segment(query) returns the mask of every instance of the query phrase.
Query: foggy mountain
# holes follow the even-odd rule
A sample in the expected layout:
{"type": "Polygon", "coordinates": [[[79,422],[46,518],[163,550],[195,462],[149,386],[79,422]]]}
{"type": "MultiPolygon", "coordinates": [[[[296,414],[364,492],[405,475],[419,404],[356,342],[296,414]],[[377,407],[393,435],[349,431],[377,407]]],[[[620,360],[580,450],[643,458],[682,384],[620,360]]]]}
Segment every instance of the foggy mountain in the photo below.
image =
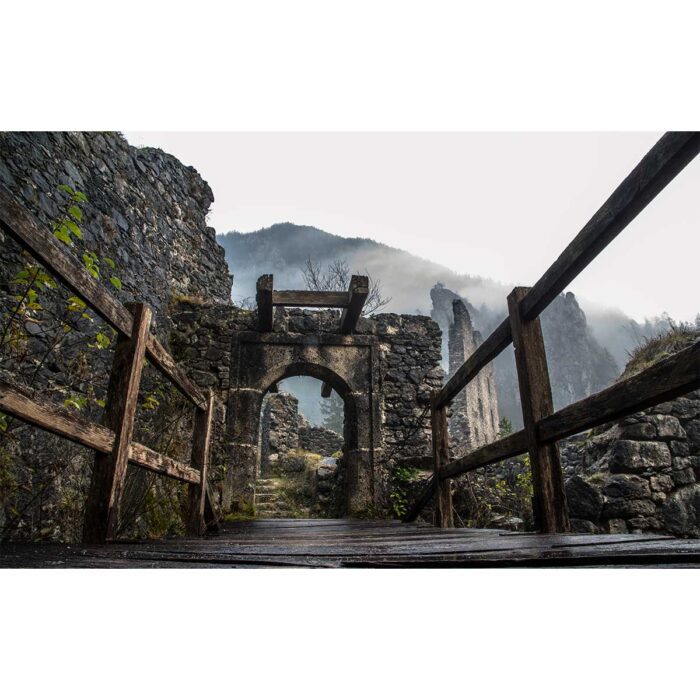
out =
{"type": "MultiPolygon", "coordinates": [[[[444,312],[435,314],[430,292],[437,283],[467,302],[474,325],[485,337],[506,315],[506,296],[516,284],[506,284],[475,275],[461,274],[441,265],[367,238],[345,238],[308,226],[282,223],[251,233],[230,232],[216,237],[224,249],[230,270],[234,277],[232,296],[236,304],[255,297],[255,282],[262,273],[273,273],[275,289],[304,289],[302,269],[308,257],[324,266],[338,259],[346,261],[353,272],[366,273],[381,283],[383,296],[392,298],[382,312],[433,314],[445,333],[447,320],[444,312]]],[[[668,327],[668,319],[653,319],[641,325],[618,310],[602,308],[570,294],[564,295],[543,316],[543,330],[552,366],[555,403],[560,407],[606,385],[617,376],[627,360],[629,352],[644,339],[668,327]],[[582,375],[578,383],[575,374],[582,375]]],[[[501,411],[517,424],[520,420],[512,359],[508,357],[496,367],[501,411]]],[[[300,409],[313,423],[318,421],[319,388],[302,378],[291,381],[289,388],[300,398],[300,409]]]]}

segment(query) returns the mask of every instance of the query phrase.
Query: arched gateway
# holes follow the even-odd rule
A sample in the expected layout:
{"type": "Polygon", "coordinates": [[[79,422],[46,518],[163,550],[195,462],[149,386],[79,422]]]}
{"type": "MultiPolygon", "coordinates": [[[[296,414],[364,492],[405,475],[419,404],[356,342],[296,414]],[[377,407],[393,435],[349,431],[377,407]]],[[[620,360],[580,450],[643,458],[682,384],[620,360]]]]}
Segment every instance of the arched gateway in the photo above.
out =
{"type": "Polygon", "coordinates": [[[264,395],[281,380],[294,376],[311,376],[324,382],[324,394],[329,395],[332,388],[342,397],[345,406],[344,449],[346,496],[345,510],[349,514],[361,512],[375,501],[375,461],[382,442],[378,398],[379,393],[377,363],[378,342],[374,336],[354,333],[368,292],[366,277],[353,276],[348,292],[277,292],[272,290],[272,275],[263,275],[257,283],[258,330],[236,333],[232,347],[230,387],[228,400],[230,464],[235,465],[223,496],[232,508],[253,502],[260,461],[259,441],[261,408],[264,395]],[[318,319],[319,326],[290,328],[276,333],[273,324],[274,306],[340,307],[343,313],[333,332],[318,319]]]}
{"type": "Polygon", "coordinates": [[[182,363],[201,386],[214,389],[215,405],[211,476],[215,498],[225,512],[243,510],[254,503],[260,460],[260,421],[263,398],[279,381],[292,376],[311,376],[323,382],[322,396],[329,396],[332,388],[342,397],[345,405],[343,480],[345,487],[345,514],[350,516],[392,508],[392,466],[405,458],[430,455],[430,418],[428,410],[431,393],[442,386],[441,335],[438,325],[428,317],[416,315],[379,314],[369,318],[360,317],[368,279],[355,275],[347,292],[273,291],[271,274],[259,279],[256,311],[183,299],[173,314],[174,328],[172,342],[182,363]]]}
{"type": "Polygon", "coordinates": [[[375,480],[374,467],[381,445],[376,364],[377,340],[371,336],[355,335],[323,334],[257,333],[240,333],[233,349],[232,377],[228,403],[230,463],[235,466],[230,482],[232,506],[236,508],[236,499],[252,502],[259,466],[259,437],[262,400],[271,387],[286,378],[294,376],[312,376],[329,385],[341,396],[345,404],[344,451],[346,494],[346,513],[353,514],[366,509],[375,499],[375,480]]]}

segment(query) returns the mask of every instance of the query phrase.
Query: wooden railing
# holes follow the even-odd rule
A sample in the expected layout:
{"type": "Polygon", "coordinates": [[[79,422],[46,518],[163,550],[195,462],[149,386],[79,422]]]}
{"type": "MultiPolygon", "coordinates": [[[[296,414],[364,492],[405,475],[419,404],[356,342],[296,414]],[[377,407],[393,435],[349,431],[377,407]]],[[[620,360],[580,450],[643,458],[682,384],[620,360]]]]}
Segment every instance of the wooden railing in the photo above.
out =
{"type": "Polygon", "coordinates": [[[38,400],[26,390],[0,379],[0,411],[96,451],[90,488],[86,504],[83,539],[87,543],[102,543],[116,538],[119,509],[128,462],[149,470],[189,484],[189,499],[186,522],[187,534],[197,535],[216,527],[216,518],[207,484],[212,424],[213,394],[203,395],[150,331],[152,313],[148,306],[140,303],[124,306],[93,279],[74,257],[68,255],[38,221],[22,207],[7,189],[0,187],[0,228],[26,249],[50,272],[118,331],[104,411],[104,426],[82,419],[52,401],[38,400]],[[142,370],[146,356],[169,381],[195,406],[195,414],[191,464],[187,465],[133,441],[132,436],[142,370]]]}
{"type": "Polygon", "coordinates": [[[539,317],[542,312],[568,285],[700,151],[700,133],[666,133],[627,177],[532,288],[515,288],[508,298],[509,315],[474,352],[432,399],[433,475],[427,480],[404,519],[409,522],[415,520],[431,499],[435,498],[435,523],[442,527],[452,527],[451,478],[523,453],[529,452],[533,479],[533,507],[536,527],[543,532],[565,532],[570,530],[562,473],[556,441],[700,388],[700,341],[632,377],[558,411],[553,411],[550,382],[539,317]],[[521,430],[451,461],[448,456],[447,408],[456,396],[480,371],[512,343],[514,347],[524,426],[521,430]]]}

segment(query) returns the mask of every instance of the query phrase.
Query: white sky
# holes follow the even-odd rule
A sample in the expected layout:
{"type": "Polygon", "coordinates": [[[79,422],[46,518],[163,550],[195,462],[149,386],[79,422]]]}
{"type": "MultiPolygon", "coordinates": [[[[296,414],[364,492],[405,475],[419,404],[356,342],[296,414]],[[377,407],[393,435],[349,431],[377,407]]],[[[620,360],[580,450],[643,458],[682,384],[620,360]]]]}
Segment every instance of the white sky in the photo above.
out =
{"type": "MultiPolygon", "coordinates": [[[[134,145],[158,146],[196,168],[209,183],[216,199],[209,220],[219,234],[230,230],[251,231],[283,221],[312,225],[337,235],[369,237],[443,264],[457,271],[529,286],[537,279],[662,134],[635,132],[613,133],[488,133],[178,132],[125,132],[126,138],[134,145]]],[[[577,295],[604,306],[617,307],[639,320],[666,311],[676,319],[691,320],[700,309],[698,274],[700,259],[700,161],[698,157],[570,286],[577,295]]]]}

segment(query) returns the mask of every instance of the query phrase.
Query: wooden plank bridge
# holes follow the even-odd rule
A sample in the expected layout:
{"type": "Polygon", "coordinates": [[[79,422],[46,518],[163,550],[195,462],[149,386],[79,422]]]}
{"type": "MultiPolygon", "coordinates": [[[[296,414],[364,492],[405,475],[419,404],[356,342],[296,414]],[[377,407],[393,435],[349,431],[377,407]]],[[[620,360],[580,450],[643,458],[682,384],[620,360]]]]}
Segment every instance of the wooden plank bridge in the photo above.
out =
{"type": "Polygon", "coordinates": [[[220,568],[283,567],[348,568],[541,567],[578,567],[595,566],[618,567],[675,567],[700,566],[700,540],[683,540],[655,535],[612,535],[520,533],[485,529],[444,529],[421,523],[405,524],[397,521],[331,520],[288,520],[276,519],[222,524],[219,534],[203,537],[137,542],[119,542],[103,545],[0,544],[0,567],[72,568],[220,568]]]}
{"type": "MultiPolygon", "coordinates": [[[[62,407],[0,379],[0,411],[96,451],[86,510],[83,546],[3,544],[0,566],[465,566],[562,565],[699,565],[700,544],[652,535],[567,535],[570,526],[556,441],[700,388],[700,341],[624,381],[554,413],[539,315],[700,151],[700,132],[666,133],[607,200],[539,280],[530,288],[515,288],[508,298],[508,316],[432,399],[433,473],[402,523],[387,521],[263,521],[223,525],[219,537],[204,534],[218,527],[208,485],[212,399],[195,386],[151,332],[151,312],[143,303],[124,307],[70,257],[4,187],[0,187],[0,227],[119,332],[102,425],[82,420],[62,407]],[[529,453],[533,474],[535,524],[541,534],[515,534],[489,530],[454,529],[450,479],[525,452],[529,453]],[[511,341],[514,345],[524,423],[524,429],[455,459],[450,456],[446,413],[451,402],[511,341]],[[114,542],[127,462],[189,484],[188,540],[135,543],[114,542]],[[196,408],[191,465],[180,463],[131,440],[143,358],[148,357],[196,408]],[[429,501],[435,500],[435,527],[414,523],[429,501]]],[[[274,291],[270,274],[259,279],[257,294],[259,330],[271,331],[274,307],[296,305],[342,308],[340,333],[352,333],[367,296],[367,278],[354,276],[348,292],[274,291]]]]}

